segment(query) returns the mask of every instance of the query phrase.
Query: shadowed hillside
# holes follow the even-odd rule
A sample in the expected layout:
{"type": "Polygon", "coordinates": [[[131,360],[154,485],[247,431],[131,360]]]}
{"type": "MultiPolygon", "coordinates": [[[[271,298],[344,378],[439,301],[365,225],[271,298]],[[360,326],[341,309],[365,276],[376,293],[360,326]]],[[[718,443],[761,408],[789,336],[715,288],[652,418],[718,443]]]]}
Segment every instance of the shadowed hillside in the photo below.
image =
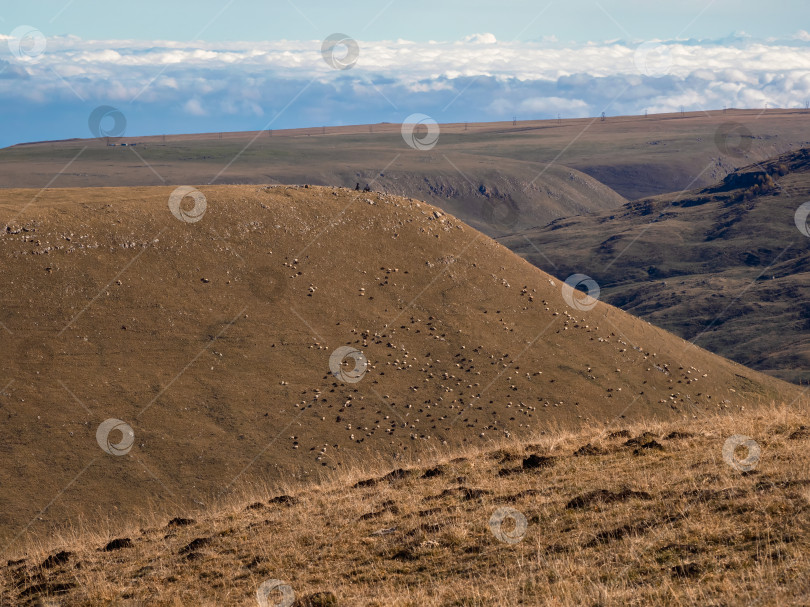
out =
{"type": "Polygon", "coordinates": [[[741,169],[709,188],[636,201],[611,212],[559,220],[501,241],[540,267],[564,278],[577,271],[590,276],[601,286],[603,299],[723,356],[790,381],[807,383],[810,379],[810,321],[810,239],[797,228],[796,211],[810,199],[810,150],[805,149],[741,169]]]}

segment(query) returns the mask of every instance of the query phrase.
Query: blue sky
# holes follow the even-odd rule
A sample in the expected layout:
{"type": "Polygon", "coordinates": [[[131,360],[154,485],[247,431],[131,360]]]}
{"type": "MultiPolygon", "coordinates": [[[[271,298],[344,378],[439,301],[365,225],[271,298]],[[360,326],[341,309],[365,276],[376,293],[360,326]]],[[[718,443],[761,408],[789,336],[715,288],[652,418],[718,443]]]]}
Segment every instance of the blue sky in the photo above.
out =
{"type": "Polygon", "coordinates": [[[192,3],[143,0],[137,3],[93,0],[42,0],[0,4],[0,147],[26,141],[94,136],[87,120],[98,106],[110,106],[126,118],[126,135],[245,130],[400,121],[417,112],[443,122],[527,119],[625,114],[734,107],[802,107],[810,98],[810,33],[810,5],[804,0],[774,1],[763,11],[760,0],[681,0],[664,6],[641,0],[595,0],[482,2],[370,1],[353,2],[202,0],[192,3]],[[355,41],[359,54],[348,70],[334,69],[322,57],[322,40],[339,31],[355,41]]]}
{"type": "Polygon", "coordinates": [[[491,32],[498,39],[527,41],[553,35],[564,41],[598,41],[625,37],[670,39],[675,37],[720,38],[741,30],[757,38],[780,37],[792,34],[810,15],[806,0],[774,0],[764,9],[761,0],[680,0],[663,3],[646,0],[501,0],[497,2],[477,0],[452,1],[402,0],[319,1],[311,0],[198,0],[192,3],[161,0],[141,0],[137,2],[101,0],[37,0],[30,2],[3,3],[0,14],[6,29],[23,23],[36,27],[48,36],[70,34],[86,39],[118,39],[189,40],[198,36],[207,41],[242,40],[321,39],[335,31],[376,40],[402,38],[415,41],[456,40],[477,32],[491,32]]]}

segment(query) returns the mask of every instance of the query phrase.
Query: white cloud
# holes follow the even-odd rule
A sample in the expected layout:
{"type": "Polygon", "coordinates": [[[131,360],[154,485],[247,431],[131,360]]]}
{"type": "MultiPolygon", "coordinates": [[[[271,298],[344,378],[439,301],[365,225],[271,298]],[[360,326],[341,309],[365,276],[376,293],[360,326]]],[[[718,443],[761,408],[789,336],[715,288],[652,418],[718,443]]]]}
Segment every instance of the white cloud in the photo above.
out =
{"type": "Polygon", "coordinates": [[[183,106],[185,111],[190,114],[194,116],[205,116],[207,113],[198,99],[189,99],[183,106]]]}
{"type": "Polygon", "coordinates": [[[497,40],[495,36],[491,33],[487,33],[479,34],[478,33],[465,37],[463,40],[464,42],[478,44],[496,44],[497,40]]]}
{"type": "Polygon", "coordinates": [[[35,113],[38,105],[85,101],[83,106],[114,102],[127,105],[137,96],[137,105],[148,105],[143,114],[163,115],[180,110],[187,116],[217,119],[222,115],[244,117],[246,123],[260,128],[255,119],[266,120],[285,110],[285,117],[293,113],[302,121],[393,120],[417,111],[434,115],[437,120],[525,118],[608,114],[679,110],[681,103],[689,109],[760,106],[803,107],[810,94],[810,34],[802,30],[790,39],[769,42],[736,36],[720,41],[660,41],[666,60],[641,73],[637,55],[641,41],[621,41],[566,45],[547,40],[532,42],[498,42],[492,34],[480,33],[455,42],[359,41],[360,57],[354,68],[344,71],[331,69],[321,55],[321,40],[224,43],[122,40],[82,40],[72,36],[48,37],[46,52],[34,62],[19,62],[0,44],[0,104],[35,113]]]}
{"type": "Polygon", "coordinates": [[[567,116],[579,115],[588,108],[588,104],[584,101],[579,99],[571,99],[556,97],[532,97],[524,99],[520,103],[518,109],[522,112],[549,114],[550,113],[559,113],[561,108],[565,108],[567,116]]]}

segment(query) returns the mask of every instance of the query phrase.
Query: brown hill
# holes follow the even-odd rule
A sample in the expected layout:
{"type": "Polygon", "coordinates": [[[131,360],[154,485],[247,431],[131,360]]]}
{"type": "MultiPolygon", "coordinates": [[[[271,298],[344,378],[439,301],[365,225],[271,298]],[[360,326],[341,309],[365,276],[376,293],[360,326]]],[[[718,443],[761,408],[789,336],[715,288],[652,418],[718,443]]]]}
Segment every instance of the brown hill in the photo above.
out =
{"type": "MultiPolygon", "coordinates": [[[[628,200],[711,185],[739,168],[810,144],[810,111],[775,109],[767,110],[736,110],[641,116],[609,116],[604,122],[596,118],[440,125],[440,136],[433,149],[416,153],[403,140],[400,123],[255,132],[129,137],[115,142],[139,144],[135,147],[108,147],[105,140],[78,140],[20,145],[0,150],[0,187],[37,188],[46,186],[77,187],[252,183],[302,183],[353,187],[358,180],[369,181],[388,171],[411,176],[415,190],[391,190],[413,197],[431,196],[430,202],[442,205],[443,194],[433,199],[434,192],[423,186],[422,173],[432,182],[438,171],[445,186],[464,191],[470,183],[492,189],[488,174],[504,171],[507,182],[497,186],[505,193],[529,197],[544,187],[545,170],[549,165],[566,167],[580,178],[579,171],[604,184],[628,200]],[[521,191],[514,186],[533,182],[539,187],[521,191]]],[[[467,200],[473,209],[482,202],[477,193],[467,200]]],[[[564,205],[567,187],[554,199],[564,205]]],[[[384,180],[375,190],[393,184],[384,180]]],[[[595,199],[593,210],[603,209],[595,199]]],[[[562,216],[581,212],[578,208],[562,216]]]]}
{"type": "Polygon", "coordinates": [[[689,417],[700,412],[748,408],[762,402],[793,402],[800,392],[793,386],[715,356],[604,303],[584,312],[565,304],[560,283],[480,233],[427,204],[388,195],[329,188],[201,186],[208,207],[192,206],[190,197],[170,211],[171,188],[8,190],[1,204],[0,262],[3,284],[0,318],[5,343],[0,353],[0,442],[6,464],[0,473],[0,533],[4,555],[14,551],[20,541],[66,522],[103,516],[131,519],[203,505],[251,480],[313,479],[370,456],[396,461],[448,445],[482,446],[506,436],[524,436],[542,429],[641,417],[689,417]],[[365,375],[351,376],[351,365],[330,369],[330,358],[339,346],[360,349],[368,361],[365,375]]]}
{"type": "Polygon", "coordinates": [[[597,426],[438,454],[395,470],[368,460],[319,484],[289,484],[282,491],[253,491],[192,515],[153,517],[129,527],[103,520],[72,529],[0,565],[0,595],[3,605],[71,605],[90,607],[113,604],[282,607],[543,605],[569,607],[584,605],[803,605],[807,603],[810,542],[807,409],[791,407],[665,423],[615,424],[607,428],[597,426]]]}
{"type": "Polygon", "coordinates": [[[605,300],[733,360],[790,381],[807,383],[810,379],[810,239],[797,229],[795,217],[798,208],[810,198],[810,148],[736,171],[713,187],[629,203],[618,211],[560,220],[502,241],[506,245],[545,270],[564,278],[577,271],[591,276],[603,290],[605,300]]]}

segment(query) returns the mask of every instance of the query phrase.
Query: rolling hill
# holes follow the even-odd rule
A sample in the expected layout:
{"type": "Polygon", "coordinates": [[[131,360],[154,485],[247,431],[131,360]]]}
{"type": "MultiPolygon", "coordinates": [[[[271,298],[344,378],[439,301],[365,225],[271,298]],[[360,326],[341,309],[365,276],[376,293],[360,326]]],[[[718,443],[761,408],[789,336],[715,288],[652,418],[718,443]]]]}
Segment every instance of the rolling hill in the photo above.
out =
{"type": "Polygon", "coordinates": [[[536,217],[542,225],[554,218],[610,208],[629,200],[712,185],[740,167],[810,145],[810,129],[807,110],[736,110],[618,117],[490,123],[442,124],[436,144],[418,152],[405,143],[399,123],[248,132],[131,137],[110,140],[118,147],[108,147],[106,138],[23,144],[0,150],[0,188],[85,187],[202,184],[309,184],[352,187],[370,182],[374,189],[424,199],[449,211],[495,237],[504,226],[520,230],[534,225],[498,226],[494,233],[486,231],[490,211],[480,206],[493,200],[486,192],[495,192],[509,203],[510,217],[527,221],[536,217]],[[121,147],[120,143],[137,143],[137,147],[121,147]]]}
{"type": "Polygon", "coordinates": [[[799,383],[810,383],[810,239],[797,228],[796,213],[801,205],[810,200],[810,149],[804,149],[739,169],[711,187],[635,201],[614,211],[564,219],[502,239],[503,243],[539,267],[563,278],[577,271],[592,277],[601,287],[604,300],[717,353],[780,378],[799,383]]]}
{"type": "Polygon", "coordinates": [[[74,189],[5,190],[1,205],[0,266],[3,285],[0,320],[5,346],[0,352],[0,443],[5,464],[0,472],[0,535],[4,555],[14,555],[31,538],[44,537],[66,524],[107,519],[135,524],[166,512],[204,509],[254,483],[313,481],[374,457],[389,462],[414,461],[442,449],[482,446],[555,429],[644,419],[684,419],[711,413],[748,410],[765,402],[795,403],[802,393],[794,386],[718,357],[611,306],[562,291],[561,283],[454,217],[417,200],[335,187],[225,186],[74,189]]]}

